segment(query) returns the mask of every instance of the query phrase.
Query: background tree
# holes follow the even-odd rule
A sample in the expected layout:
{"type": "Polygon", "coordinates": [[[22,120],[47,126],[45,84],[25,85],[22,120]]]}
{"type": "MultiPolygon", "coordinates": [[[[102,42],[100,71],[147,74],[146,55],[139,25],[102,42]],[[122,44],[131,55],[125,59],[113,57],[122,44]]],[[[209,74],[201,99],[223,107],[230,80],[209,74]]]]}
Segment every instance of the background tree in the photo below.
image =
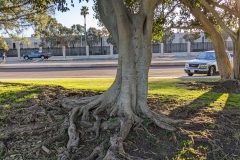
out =
{"type": "MultiPolygon", "coordinates": [[[[62,25],[63,24],[58,23],[56,19],[51,17],[49,14],[47,19],[46,17],[47,23],[47,24],[43,25],[46,27],[42,27],[41,30],[41,38],[44,43],[48,45],[48,47],[52,47],[60,45],[61,46],[70,46],[75,47],[77,43],[78,44],[82,45],[82,38],[81,36],[83,32],[84,34],[84,27],[78,24],[73,25],[69,28],[62,25]]],[[[36,28],[35,31],[35,36],[39,35],[39,28],[36,28]]]]}
{"type": "Polygon", "coordinates": [[[21,46],[22,45],[25,44],[30,45],[31,43],[31,41],[26,37],[18,37],[12,36],[12,38],[15,42],[19,42],[21,46]]]}
{"type": "MultiPolygon", "coordinates": [[[[35,20],[36,21],[35,17],[36,15],[40,15],[46,13],[51,6],[50,4],[44,3],[41,4],[41,7],[36,7],[34,2],[30,0],[9,0],[5,1],[0,1],[0,30],[2,34],[9,35],[10,37],[14,36],[15,37],[21,34],[24,30],[30,26],[34,25],[35,20]]],[[[1,40],[0,44],[5,44],[1,40]]],[[[9,46],[4,45],[5,49],[9,46]]]]}
{"type": "Polygon", "coordinates": [[[88,7],[86,6],[82,6],[81,11],[80,9],[81,12],[80,13],[83,17],[84,15],[84,24],[85,38],[85,42],[86,44],[84,45],[87,45],[87,38],[86,25],[86,15],[88,15],[89,14],[88,9],[88,7]]]}
{"type": "Polygon", "coordinates": [[[8,44],[4,41],[3,42],[2,37],[0,37],[0,49],[6,50],[10,49],[9,48],[8,44]]]}
{"type": "Polygon", "coordinates": [[[200,33],[188,33],[188,32],[184,34],[183,39],[185,39],[187,42],[194,43],[194,41],[200,38],[200,36],[201,38],[200,33]]]}
{"type": "Polygon", "coordinates": [[[82,46],[82,43],[83,39],[82,34],[84,34],[84,27],[79,24],[78,24],[71,26],[71,27],[73,31],[74,37],[75,37],[74,40],[75,38],[75,43],[78,41],[80,41],[80,46],[82,46]],[[80,37],[77,36],[81,35],[80,36],[80,37]]]}
{"type": "Polygon", "coordinates": [[[96,28],[92,27],[90,27],[87,32],[88,38],[88,45],[90,46],[97,45],[99,42],[99,32],[96,28]]]}
{"type": "Polygon", "coordinates": [[[225,32],[229,35],[233,42],[234,47],[233,54],[234,52],[233,63],[233,67],[232,78],[235,79],[240,79],[240,33],[239,31],[240,17],[239,13],[240,9],[240,1],[238,0],[226,0],[228,1],[223,0],[217,1],[211,0],[207,1],[203,0],[198,0],[200,4],[204,6],[208,11],[208,12],[212,14],[218,23],[225,32]]]}
{"type": "Polygon", "coordinates": [[[44,29],[44,33],[43,31],[44,36],[42,37],[44,42],[49,45],[47,46],[49,47],[53,47],[57,45],[57,38],[59,34],[59,31],[58,26],[60,25],[55,18],[49,17],[48,16],[48,21],[44,29]]]}
{"type": "Polygon", "coordinates": [[[175,20],[176,14],[177,16],[176,10],[178,7],[178,3],[176,3],[173,1],[165,0],[155,9],[154,14],[154,19],[152,35],[152,41],[154,42],[158,41],[159,42],[168,43],[172,43],[172,42],[175,37],[174,33],[171,29],[171,23],[174,18],[175,20]]]}
{"type": "Polygon", "coordinates": [[[175,36],[174,32],[169,29],[165,29],[167,30],[164,30],[163,34],[162,41],[164,44],[171,43],[172,43],[173,39],[174,41],[175,36]]]}
{"type": "Polygon", "coordinates": [[[173,20],[171,25],[173,28],[177,28],[193,30],[198,31],[198,32],[202,30],[210,35],[213,42],[214,50],[215,50],[217,63],[219,70],[221,78],[221,80],[227,80],[232,77],[231,76],[232,68],[229,60],[227,56],[226,51],[225,45],[221,35],[219,32],[218,27],[215,27],[218,25],[212,16],[206,9],[205,7],[204,7],[196,1],[184,0],[180,0],[180,2],[184,5],[179,5],[180,11],[179,9],[178,19],[173,20]]]}

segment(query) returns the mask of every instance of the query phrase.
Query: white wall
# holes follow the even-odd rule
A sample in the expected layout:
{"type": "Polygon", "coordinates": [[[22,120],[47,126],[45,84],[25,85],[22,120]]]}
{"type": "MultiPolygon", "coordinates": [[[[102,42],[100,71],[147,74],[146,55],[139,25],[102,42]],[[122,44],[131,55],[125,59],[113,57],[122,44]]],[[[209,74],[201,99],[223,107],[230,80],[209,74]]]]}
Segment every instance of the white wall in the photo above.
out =
{"type": "MultiPolygon", "coordinates": [[[[30,45],[24,44],[22,44],[22,47],[25,48],[38,48],[41,42],[42,41],[38,38],[28,37],[28,39],[29,39],[31,43],[30,45]]],[[[18,42],[13,41],[11,38],[2,38],[3,40],[7,42],[10,49],[13,49],[14,47],[14,42],[15,44],[15,48],[16,48],[20,47],[20,43],[18,42]]]]}

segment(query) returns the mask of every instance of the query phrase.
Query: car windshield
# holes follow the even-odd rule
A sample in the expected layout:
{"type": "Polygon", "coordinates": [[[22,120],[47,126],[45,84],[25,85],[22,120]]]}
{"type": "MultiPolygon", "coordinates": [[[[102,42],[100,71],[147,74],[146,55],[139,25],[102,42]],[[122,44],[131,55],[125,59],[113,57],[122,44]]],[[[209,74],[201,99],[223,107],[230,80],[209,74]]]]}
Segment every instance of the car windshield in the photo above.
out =
{"type": "Polygon", "coordinates": [[[203,52],[197,56],[196,59],[200,59],[211,60],[215,60],[215,53],[213,52],[203,52]]]}

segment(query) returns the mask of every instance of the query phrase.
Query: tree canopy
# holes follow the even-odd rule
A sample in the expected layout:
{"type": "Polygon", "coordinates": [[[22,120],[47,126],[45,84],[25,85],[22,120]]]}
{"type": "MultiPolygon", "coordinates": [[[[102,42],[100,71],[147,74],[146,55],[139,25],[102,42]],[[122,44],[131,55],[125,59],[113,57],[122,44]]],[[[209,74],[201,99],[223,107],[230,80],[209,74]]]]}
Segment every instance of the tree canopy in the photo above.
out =
{"type": "MultiPolygon", "coordinates": [[[[5,35],[9,35],[11,37],[17,37],[27,28],[37,23],[39,23],[39,19],[37,17],[41,16],[47,12],[52,8],[51,4],[46,3],[42,1],[41,3],[41,7],[37,7],[35,3],[30,0],[5,0],[0,2],[0,29],[1,33],[5,35]]],[[[8,49],[8,47],[6,43],[1,40],[0,41],[1,45],[0,46],[4,49],[8,49]]]]}

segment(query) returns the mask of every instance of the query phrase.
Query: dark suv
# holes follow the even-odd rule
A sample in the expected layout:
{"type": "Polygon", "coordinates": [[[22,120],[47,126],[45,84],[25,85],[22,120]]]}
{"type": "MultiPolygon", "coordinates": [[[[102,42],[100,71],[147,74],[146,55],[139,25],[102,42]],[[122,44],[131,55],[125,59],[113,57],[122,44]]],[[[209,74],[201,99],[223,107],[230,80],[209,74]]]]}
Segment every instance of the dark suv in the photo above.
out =
{"type": "Polygon", "coordinates": [[[43,61],[43,59],[47,59],[51,57],[51,53],[38,51],[30,51],[32,52],[27,52],[23,54],[23,58],[26,60],[30,59],[31,60],[34,58],[41,58],[43,61]]]}

